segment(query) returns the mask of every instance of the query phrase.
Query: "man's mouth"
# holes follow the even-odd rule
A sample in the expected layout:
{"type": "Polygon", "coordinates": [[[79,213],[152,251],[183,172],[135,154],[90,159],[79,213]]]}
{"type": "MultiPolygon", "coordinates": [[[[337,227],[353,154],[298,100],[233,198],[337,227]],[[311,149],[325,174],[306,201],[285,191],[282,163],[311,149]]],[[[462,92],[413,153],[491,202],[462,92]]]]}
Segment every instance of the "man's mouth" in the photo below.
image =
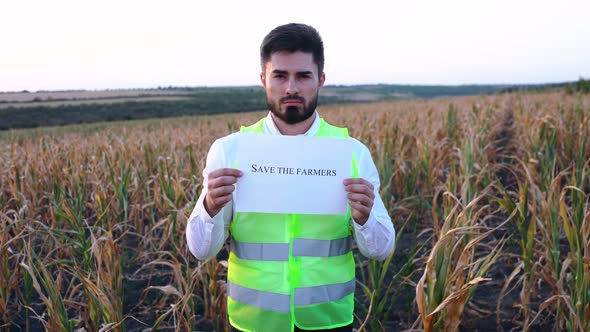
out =
{"type": "Polygon", "coordinates": [[[299,101],[287,101],[283,103],[284,105],[289,106],[295,106],[303,104],[299,101]]]}
{"type": "Polygon", "coordinates": [[[281,99],[281,103],[288,106],[292,106],[299,105],[303,104],[303,99],[301,98],[296,98],[290,97],[292,98],[285,98],[281,99]]]}

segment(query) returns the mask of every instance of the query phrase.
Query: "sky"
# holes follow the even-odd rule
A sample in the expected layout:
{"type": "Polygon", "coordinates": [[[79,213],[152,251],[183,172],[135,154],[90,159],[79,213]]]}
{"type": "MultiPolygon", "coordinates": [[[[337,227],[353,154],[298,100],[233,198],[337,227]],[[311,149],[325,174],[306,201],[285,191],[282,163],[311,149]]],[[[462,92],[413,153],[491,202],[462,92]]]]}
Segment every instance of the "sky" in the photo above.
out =
{"type": "Polygon", "coordinates": [[[292,22],[311,24],[320,32],[324,41],[326,84],[341,85],[387,83],[394,84],[507,84],[573,81],[581,77],[590,78],[590,0],[512,0],[480,1],[476,0],[416,1],[352,1],[300,0],[295,2],[254,0],[246,1],[200,1],[66,0],[0,1],[0,91],[153,88],[160,86],[217,86],[260,85],[259,46],[265,35],[276,26],[292,22]]]}

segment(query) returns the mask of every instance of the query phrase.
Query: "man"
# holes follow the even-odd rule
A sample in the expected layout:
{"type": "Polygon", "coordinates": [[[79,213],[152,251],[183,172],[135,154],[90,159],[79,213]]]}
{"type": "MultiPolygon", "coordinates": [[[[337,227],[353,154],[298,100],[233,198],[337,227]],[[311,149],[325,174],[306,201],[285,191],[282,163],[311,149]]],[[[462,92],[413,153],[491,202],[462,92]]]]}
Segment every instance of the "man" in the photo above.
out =
{"type": "MultiPolygon", "coordinates": [[[[362,143],[353,138],[353,176],[342,183],[349,199],[350,214],[337,216],[249,213],[236,213],[233,208],[234,186],[242,174],[235,166],[238,134],[234,133],[215,141],[208,154],[204,175],[203,190],[189,219],[187,237],[189,249],[199,260],[215,256],[231,232],[232,242],[228,273],[228,314],[232,327],[244,331],[286,331],[313,330],[352,331],[354,301],[355,269],[349,238],[352,233],[362,254],[370,258],[384,260],[390,255],[394,245],[395,231],[379,194],[379,177],[369,151],[362,143]]],[[[348,130],[330,125],[320,118],[316,111],[319,90],[325,82],[323,44],[320,36],[314,28],[303,24],[286,24],[273,29],[264,39],[260,49],[262,70],[260,76],[270,111],[266,118],[249,127],[242,127],[241,131],[269,135],[298,135],[348,138],[348,130]]]]}

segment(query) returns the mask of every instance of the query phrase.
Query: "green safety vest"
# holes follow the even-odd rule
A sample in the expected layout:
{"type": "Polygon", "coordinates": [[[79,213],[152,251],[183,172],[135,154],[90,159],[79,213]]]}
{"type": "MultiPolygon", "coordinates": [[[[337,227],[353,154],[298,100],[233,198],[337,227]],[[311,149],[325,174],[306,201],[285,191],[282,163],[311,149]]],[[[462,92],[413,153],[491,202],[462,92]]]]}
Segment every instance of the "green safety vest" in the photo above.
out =
{"type": "MultiPolygon", "coordinates": [[[[351,324],[353,319],[355,280],[355,264],[351,249],[350,207],[346,215],[317,215],[258,213],[237,212],[230,227],[232,239],[228,273],[227,297],[229,320],[233,326],[244,331],[294,331],[294,324],[303,329],[331,329],[351,324]]],[[[348,138],[348,130],[330,125],[322,119],[317,137],[348,138]]],[[[241,127],[241,132],[262,134],[264,118],[250,127],[241,127]]],[[[352,161],[352,177],[359,177],[354,155],[352,161]]]]}

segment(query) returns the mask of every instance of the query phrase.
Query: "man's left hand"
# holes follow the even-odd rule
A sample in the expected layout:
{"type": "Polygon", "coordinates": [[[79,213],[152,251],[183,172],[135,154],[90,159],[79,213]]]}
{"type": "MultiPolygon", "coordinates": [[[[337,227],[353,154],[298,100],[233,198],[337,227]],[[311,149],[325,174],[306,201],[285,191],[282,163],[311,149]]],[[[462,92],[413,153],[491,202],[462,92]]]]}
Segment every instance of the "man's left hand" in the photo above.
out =
{"type": "Polygon", "coordinates": [[[360,178],[350,178],[343,181],[351,209],[352,217],[357,224],[364,225],[367,221],[371,211],[374,201],[375,195],[373,191],[374,187],[371,183],[364,179],[360,178]]]}

